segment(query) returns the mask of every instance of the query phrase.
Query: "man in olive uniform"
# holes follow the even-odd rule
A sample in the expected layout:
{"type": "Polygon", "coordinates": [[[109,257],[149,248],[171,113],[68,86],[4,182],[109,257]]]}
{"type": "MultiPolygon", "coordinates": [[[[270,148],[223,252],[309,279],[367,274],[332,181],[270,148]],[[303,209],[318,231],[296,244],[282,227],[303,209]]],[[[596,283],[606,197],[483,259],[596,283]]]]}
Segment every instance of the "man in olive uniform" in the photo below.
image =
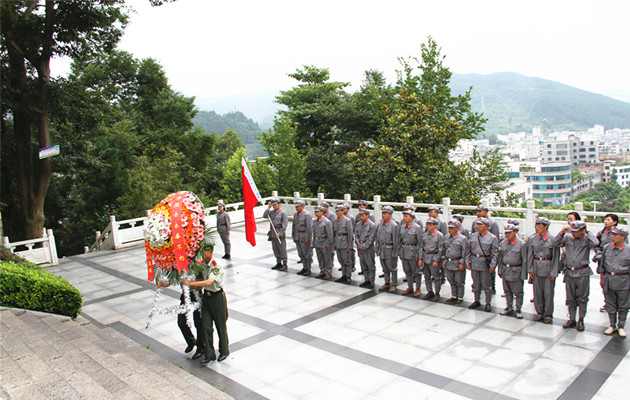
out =
{"type": "Polygon", "coordinates": [[[365,209],[361,209],[358,215],[359,217],[356,225],[354,234],[355,242],[358,252],[361,269],[361,273],[364,275],[364,281],[359,286],[371,289],[374,287],[375,275],[375,255],[374,242],[376,230],[376,227],[374,223],[370,218],[370,212],[365,209]]]}
{"type": "Polygon", "coordinates": [[[421,259],[418,264],[422,266],[425,282],[427,293],[423,298],[426,300],[431,300],[435,302],[439,301],[443,276],[441,263],[444,250],[444,235],[438,231],[439,221],[432,217],[427,219],[426,224],[426,230],[423,237],[422,244],[421,259]]]}
{"type": "MultiPolygon", "coordinates": [[[[367,210],[368,206],[368,202],[365,200],[358,200],[358,205],[357,207],[359,211],[363,210],[367,210]]],[[[373,216],[370,212],[369,216],[369,220],[373,222],[374,223],[376,223],[374,215],[373,216]]],[[[359,222],[358,218],[355,222],[356,222],[357,225],[359,222]]]]}
{"type": "Polygon", "coordinates": [[[218,201],[218,212],[216,217],[217,223],[217,230],[224,246],[225,254],[222,258],[225,259],[231,259],[231,249],[230,234],[231,222],[229,214],[225,210],[225,203],[222,201],[218,201]]]}
{"type": "Polygon", "coordinates": [[[514,315],[519,319],[523,318],[522,311],[524,287],[524,280],[527,279],[527,254],[525,242],[518,235],[518,225],[508,224],[504,228],[504,234],[505,238],[501,241],[497,267],[497,272],[499,276],[503,281],[503,288],[506,295],[506,308],[500,313],[507,316],[514,315]],[[516,311],[513,305],[514,297],[516,300],[516,311]]]}
{"type": "Polygon", "coordinates": [[[600,275],[600,284],[604,291],[605,297],[605,307],[609,316],[610,326],[603,332],[607,335],[612,335],[616,330],[621,338],[626,338],[625,324],[630,306],[630,246],[625,241],[628,235],[628,230],[616,226],[610,229],[612,243],[607,244],[604,248],[602,258],[597,271],[600,275]]]}
{"type": "Polygon", "coordinates": [[[555,281],[559,271],[559,249],[552,244],[552,239],[548,232],[548,228],[551,222],[546,218],[540,217],[535,220],[535,227],[536,233],[530,236],[527,242],[527,261],[529,277],[533,281],[534,297],[534,304],[537,314],[533,321],[542,321],[547,324],[553,323],[555,281]]]}
{"type": "Polygon", "coordinates": [[[439,218],[439,210],[436,206],[432,206],[428,208],[428,214],[429,218],[432,218],[438,221],[437,230],[444,236],[448,235],[448,230],[447,225],[444,221],[439,218]]]}
{"type": "Polygon", "coordinates": [[[420,262],[423,239],[423,232],[421,227],[414,222],[414,212],[408,209],[403,212],[403,220],[400,226],[399,239],[397,249],[397,253],[401,259],[408,286],[406,290],[401,293],[405,295],[413,294],[414,298],[421,295],[421,287],[420,262]],[[414,283],[416,286],[416,290],[414,293],[414,283]]]}
{"type": "Polygon", "coordinates": [[[397,224],[392,218],[394,211],[391,206],[385,206],[382,210],[382,219],[377,226],[376,234],[375,247],[376,253],[379,257],[384,274],[385,284],[379,288],[379,291],[388,291],[395,294],[398,277],[397,276],[397,261],[396,246],[398,242],[399,229],[397,224]]]}
{"type": "Polygon", "coordinates": [[[312,243],[313,219],[310,213],[304,210],[305,204],[304,200],[297,200],[295,203],[296,212],[294,215],[292,225],[292,237],[297,249],[303,268],[297,274],[299,275],[310,276],[311,272],[312,256],[312,243]]]}
{"type": "Polygon", "coordinates": [[[213,323],[217,330],[219,341],[219,353],[218,362],[225,360],[229,354],[227,330],[226,322],[228,317],[227,302],[223,288],[224,272],[224,268],[213,257],[213,244],[205,243],[204,252],[204,258],[201,264],[203,276],[204,280],[191,282],[186,278],[182,282],[192,288],[203,288],[202,305],[202,322],[204,330],[204,339],[205,343],[204,350],[205,356],[200,362],[204,364],[217,359],[213,345],[213,323]]]}
{"type": "Polygon", "coordinates": [[[332,261],[331,257],[334,241],[332,225],[331,221],[323,215],[324,211],[324,208],[320,206],[316,206],[314,209],[316,219],[313,223],[313,248],[315,248],[319,266],[321,272],[315,277],[327,280],[331,279],[332,273],[332,261]]]}
{"type": "Polygon", "coordinates": [[[335,282],[346,283],[351,283],[352,265],[353,237],[353,225],[350,219],[344,215],[345,205],[340,204],[336,206],[337,219],[333,223],[334,245],[337,257],[342,269],[342,277],[338,278],[335,282]]]}
{"type": "Polygon", "coordinates": [[[552,240],[553,247],[564,247],[566,251],[564,263],[564,279],[566,291],[566,303],[569,313],[569,319],[563,326],[564,329],[576,327],[578,331],[584,331],[584,318],[587,310],[587,306],[590,290],[590,277],[593,273],[590,267],[590,250],[595,248],[600,243],[592,232],[587,232],[587,226],[585,222],[581,221],[572,221],[561,230],[552,240]],[[576,312],[579,307],[579,315],[576,323],[576,312]]]}
{"type": "Polygon", "coordinates": [[[467,238],[470,236],[470,231],[464,226],[463,225],[464,220],[464,216],[460,214],[455,214],[454,213],[453,218],[460,222],[460,226],[458,232],[458,234],[463,236],[467,238]]]}
{"type": "Polygon", "coordinates": [[[468,238],[458,232],[462,227],[461,222],[454,218],[448,223],[449,236],[444,239],[444,252],[442,257],[443,265],[447,279],[451,287],[452,297],[445,302],[448,304],[462,305],[465,289],[465,283],[466,271],[465,267],[468,248],[468,238]]]}
{"type": "Polygon", "coordinates": [[[480,307],[481,290],[485,292],[485,311],[491,312],[492,288],[492,275],[495,271],[499,250],[498,238],[489,232],[490,221],[485,218],[478,218],[476,222],[477,226],[476,232],[472,233],[468,240],[469,244],[467,269],[470,270],[473,281],[474,302],[467,308],[472,309],[480,307]]]}
{"type": "Polygon", "coordinates": [[[267,208],[263,214],[263,218],[268,218],[270,222],[270,226],[268,234],[268,240],[272,242],[272,247],[277,263],[272,269],[283,271],[288,270],[287,259],[286,234],[286,230],[288,227],[288,218],[286,212],[281,209],[280,200],[274,197],[269,203],[267,208]]]}

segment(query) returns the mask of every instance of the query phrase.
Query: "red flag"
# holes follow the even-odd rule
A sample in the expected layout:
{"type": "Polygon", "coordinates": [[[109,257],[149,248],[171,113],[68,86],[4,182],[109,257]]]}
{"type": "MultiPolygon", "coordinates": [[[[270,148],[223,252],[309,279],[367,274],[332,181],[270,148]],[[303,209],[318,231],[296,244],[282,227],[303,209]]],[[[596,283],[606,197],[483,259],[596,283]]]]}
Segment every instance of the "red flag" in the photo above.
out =
{"type": "Polygon", "coordinates": [[[251,174],[248,168],[244,158],[242,158],[242,180],[244,204],[245,225],[246,239],[252,246],[256,246],[255,233],[257,229],[253,209],[262,199],[251,174]]]}

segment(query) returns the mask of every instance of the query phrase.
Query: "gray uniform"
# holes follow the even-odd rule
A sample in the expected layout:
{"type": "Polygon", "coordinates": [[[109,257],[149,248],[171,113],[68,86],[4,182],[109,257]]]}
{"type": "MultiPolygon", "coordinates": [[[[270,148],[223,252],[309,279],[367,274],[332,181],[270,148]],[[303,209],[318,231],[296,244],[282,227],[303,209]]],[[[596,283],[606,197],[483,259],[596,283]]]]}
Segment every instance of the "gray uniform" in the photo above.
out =
{"type": "Polygon", "coordinates": [[[414,282],[419,290],[421,284],[420,266],[418,262],[421,257],[421,252],[423,240],[423,230],[419,225],[413,222],[409,225],[403,222],[400,228],[399,235],[399,239],[397,247],[397,253],[401,258],[404,272],[406,276],[409,288],[413,288],[414,282]]]}
{"type": "Polygon", "coordinates": [[[276,210],[272,209],[266,209],[263,214],[263,218],[270,218],[270,228],[268,234],[268,240],[272,242],[272,247],[277,263],[281,263],[285,266],[287,266],[286,230],[288,227],[288,218],[286,212],[281,209],[276,210]],[[279,239],[275,237],[277,232],[279,239]]]}
{"type": "Polygon", "coordinates": [[[345,276],[350,277],[352,273],[352,260],[353,238],[353,226],[351,220],[345,216],[340,217],[342,218],[338,218],[333,222],[334,244],[338,260],[342,268],[342,275],[345,276]]]}
{"type": "Polygon", "coordinates": [[[436,229],[432,234],[427,231],[423,234],[422,250],[421,255],[423,267],[423,272],[425,280],[425,285],[427,292],[439,295],[443,279],[443,276],[441,262],[444,249],[444,235],[436,229]],[[432,266],[434,262],[438,263],[437,267],[432,266]],[[435,290],[433,290],[433,286],[435,286],[435,290]]]}
{"type": "Polygon", "coordinates": [[[332,252],[328,248],[333,248],[334,239],[332,225],[329,219],[322,217],[320,219],[316,219],[313,223],[313,239],[312,243],[314,248],[316,249],[316,253],[320,269],[320,273],[328,275],[332,275],[332,261],[331,256],[332,252]]]}
{"type": "Polygon", "coordinates": [[[564,234],[558,233],[552,240],[553,246],[565,247],[566,253],[564,259],[564,279],[566,291],[566,302],[569,312],[569,318],[572,322],[576,320],[576,310],[579,306],[579,319],[583,320],[587,310],[587,306],[590,290],[590,277],[593,273],[590,267],[590,250],[595,248],[600,243],[593,233],[587,232],[581,239],[574,239],[572,233],[566,232],[564,234]]]}
{"type": "Polygon", "coordinates": [[[448,235],[444,240],[443,267],[445,271],[447,279],[451,287],[452,294],[452,298],[463,299],[465,290],[465,280],[466,272],[465,268],[468,248],[468,241],[466,237],[458,233],[456,236],[448,235]],[[459,270],[459,265],[461,264],[465,265],[463,270],[459,270]]]}
{"type": "Polygon", "coordinates": [[[527,278],[527,250],[525,242],[518,236],[511,242],[506,239],[502,240],[500,244],[500,250],[497,262],[497,272],[502,277],[503,283],[503,288],[506,295],[506,305],[508,309],[512,309],[514,297],[516,298],[516,310],[520,312],[523,302],[524,282],[527,278]]]}
{"type": "Polygon", "coordinates": [[[310,272],[312,263],[312,249],[313,219],[310,213],[306,211],[295,212],[292,224],[292,237],[297,249],[299,257],[302,262],[304,270],[310,272]]]}
{"type": "Polygon", "coordinates": [[[533,282],[534,296],[534,304],[538,317],[549,318],[553,318],[554,304],[555,280],[549,278],[558,276],[559,270],[559,249],[553,247],[551,238],[548,234],[542,237],[537,233],[529,237],[527,244],[527,265],[528,273],[534,273],[535,275],[533,282]]]}
{"type": "Polygon", "coordinates": [[[466,238],[470,237],[470,231],[462,225],[459,230],[459,234],[466,237],[466,238]]]}
{"type": "Polygon", "coordinates": [[[216,217],[217,223],[217,231],[224,245],[225,253],[229,255],[231,252],[231,246],[229,233],[231,225],[229,214],[225,211],[217,213],[216,217]]]}
{"type": "MultiPolygon", "coordinates": [[[[484,217],[490,222],[488,231],[494,235],[497,239],[501,237],[500,235],[498,223],[493,219],[489,217],[484,217]]],[[[473,221],[473,222],[470,233],[476,233],[477,231],[477,225],[476,221],[473,221]]]]}
{"type": "Polygon", "coordinates": [[[375,247],[376,252],[379,256],[384,275],[385,284],[390,285],[397,285],[397,260],[396,245],[398,242],[399,230],[398,225],[395,221],[391,220],[387,223],[383,220],[377,225],[375,247]]]}
{"type": "Polygon", "coordinates": [[[489,270],[492,268],[496,268],[499,251],[499,245],[497,237],[488,231],[484,236],[474,231],[468,239],[469,245],[467,263],[471,265],[471,274],[473,281],[472,289],[474,294],[474,298],[476,302],[480,301],[482,289],[485,293],[485,299],[487,304],[491,304],[492,292],[492,275],[489,270]]]}
{"type": "MultiPolygon", "coordinates": [[[[350,254],[352,270],[353,271],[355,270],[356,260],[356,254],[353,246],[350,254]]],[[[344,215],[349,219],[350,219],[353,229],[354,230],[356,226],[356,222],[358,219],[357,217],[353,216],[348,212],[348,213],[344,215]]]]}
{"type": "Polygon", "coordinates": [[[376,229],[374,222],[368,219],[368,221],[364,223],[359,220],[355,227],[354,236],[362,272],[363,272],[365,281],[369,281],[373,284],[375,280],[375,249],[374,244],[376,229]]]}
{"type": "MultiPolygon", "coordinates": [[[[328,219],[331,223],[332,224],[337,217],[335,213],[333,212],[328,211],[323,213],[323,216],[328,219]]],[[[334,246],[332,246],[330,251],[330,255],[331,263],[334,264],[335,252],[334,246]]],[[[333,241],[334,243],[334,238],[333,241]]]]}
{"type": "Polygon", "coordinates": [[[604,247],[602,261],[598,269],[598,273],[603,274],[605,302],[605,308],[608,313],[611,327],[624,328],[630,306],[630,245],[626,244],[620,248],[611,243],[604,247]]]}

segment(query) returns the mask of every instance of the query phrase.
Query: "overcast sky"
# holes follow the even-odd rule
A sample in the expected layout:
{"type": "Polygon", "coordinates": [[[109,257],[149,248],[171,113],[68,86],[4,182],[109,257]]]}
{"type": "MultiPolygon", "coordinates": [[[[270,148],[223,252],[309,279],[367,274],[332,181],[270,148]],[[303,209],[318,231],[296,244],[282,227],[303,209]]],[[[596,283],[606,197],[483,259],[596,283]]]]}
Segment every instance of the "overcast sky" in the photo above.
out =
{"type": "Polygon", "coordinates": [[[246,1],[184,0],[151,8],[148,0],[128,0],[128,4],[135,9],[119,47],[141,58],[156,58],[164,68],[173,88],[187,95],[215,97],[263,89],[292,87],[294,81],[286,75],[304,64],[330,68],[332,80],[352,82],[353,89],[357,89],[366,69],[381,69],[393,83],[398,65],[397,57],[418,56],[421,43],[430,35],[436,40],[446,58],[445,64],[452,72],[485,74],[508,71],[557,81],[586,90],[598,92],[614,89],[630,90],[630,31],[629,27],[630,1],[532,0],[527,1],[443,0],[378,0],[325,0],[311,1],[289,0],[246,1]]]}

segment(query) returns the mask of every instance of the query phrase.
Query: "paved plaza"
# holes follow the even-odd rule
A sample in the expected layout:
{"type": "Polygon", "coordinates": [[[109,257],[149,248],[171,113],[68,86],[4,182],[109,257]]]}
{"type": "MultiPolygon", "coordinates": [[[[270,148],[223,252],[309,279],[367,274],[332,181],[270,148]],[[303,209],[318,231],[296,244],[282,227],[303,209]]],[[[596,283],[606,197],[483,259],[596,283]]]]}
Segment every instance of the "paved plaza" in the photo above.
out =
{"type": "MultiPolygon", "coordinates": [[[[147,315],[155,293],[156,284],[146,282],[147,273],[144,246],[115,251],[103,251],[61,259],[59,266],[48,270],[63,277],[84,294],[83,316],[96,325],[112,328],[222,390],[236,399],[423,399],[556,399],[622,399],[630,392],[630,341],[602,334],[608,323],[607,314],[598,312],[604,300],[597,275],[591,278],[591,294],[584,332],[561,328],[567,317],[563,284],[560,280],[556,286],[554,322],[550,325],[532,321],[534,314],[531,285],[526,284],[524,320],[498,315],[505,306],[499,278],[492,312],[466,309],[472,300],[470,274],[467,278],[465,302],[462,307],[443,304],[450,295],[450,285],[443,286],[441,303],[401,296],[402,270],[399,262],[399,289],[397,294],[383,293],[358,287],[363,278],[355,274],[351,285],[296,275],[301,268],[295,248],[289,240],[289,272],[270,270],[275,263],[270,244],[266,239],[267,224],[260,223],[256,248],[245,242],[244,227],[232,229],[232,261],[227,263],[225,286],[229,309],[228,330],[231,354],[223,363],[212,362],[205,367],[182,352],[186,346],[173,315],[157,315],[146,330],[147,315]]],[[[159,299],[158,307],[166,307],[179,304],[179,289],[167,288],[159,299]]],[[[224,254],[220,240],[214,252],[217,260],[224,254]]],[[[333,277],[341,276],[336,264],[333,277]]],[[[312,272],[319,271],[315,260],[312,272]]],[[[377,287],[384,283],[378,277],[377,287]]]]}

